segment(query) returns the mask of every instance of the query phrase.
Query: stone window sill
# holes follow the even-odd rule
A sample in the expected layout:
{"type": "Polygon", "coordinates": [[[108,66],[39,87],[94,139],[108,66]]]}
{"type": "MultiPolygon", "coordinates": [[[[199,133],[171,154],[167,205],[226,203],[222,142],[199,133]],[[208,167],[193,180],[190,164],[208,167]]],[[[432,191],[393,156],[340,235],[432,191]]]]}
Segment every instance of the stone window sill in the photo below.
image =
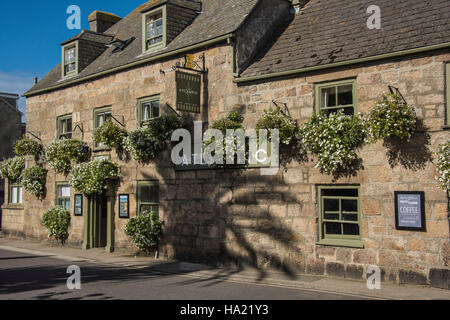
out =
{"type": "Polygon", "coordinates": [[[24,206],[22,204],[18,205],[12,204],[6,204],[2,206],[2,209],[13,210],[24,210],[24,206]]]}
{"type": "Polygon", "coordinates": [[[323,239],[317,242],[316,241],[316,245],[330,246],[339,247],[360,248],[364,248],[362,241],[356,240],[336,239],[323,239]]]}

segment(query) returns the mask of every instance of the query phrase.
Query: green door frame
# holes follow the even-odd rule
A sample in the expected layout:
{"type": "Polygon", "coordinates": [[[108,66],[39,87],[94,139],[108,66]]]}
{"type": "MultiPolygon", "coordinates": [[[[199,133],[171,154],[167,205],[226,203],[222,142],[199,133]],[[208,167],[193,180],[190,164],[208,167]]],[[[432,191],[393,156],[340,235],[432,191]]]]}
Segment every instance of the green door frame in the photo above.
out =
{"type": "MultiPolygon", "coordinates": [[[[98,247],[100,243],[99,227],[99,221],[94,217],[101,212],[99,212],[99,208],[102,204],[100,201],[101,197],[88,197],[84,196],[84,207],[87,209],[84,218],[84,233],[83,250],[87,250],[98,247]]],[[[103,197],[106,197],[106,208],[107,212],[106,231],[106,244],[105,251],[109,253],[114,252],[114,211],[115,195],[112,187],[109,187],[106,193],[103,197]]]]}

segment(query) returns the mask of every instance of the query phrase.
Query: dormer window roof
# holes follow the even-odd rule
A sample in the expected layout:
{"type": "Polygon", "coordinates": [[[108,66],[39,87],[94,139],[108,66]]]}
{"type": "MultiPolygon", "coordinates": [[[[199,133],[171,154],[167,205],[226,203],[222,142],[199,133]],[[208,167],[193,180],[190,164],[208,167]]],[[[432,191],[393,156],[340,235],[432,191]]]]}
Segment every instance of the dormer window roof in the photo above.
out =
{"type": "Polygon", "coordinates": [[[61,44],[62,48],[62,80],[76,76],[93,61],[102,53],[107,49],[106,45],[112,41],[114,37],[113,35],[104,34],[87,30],[83,30],[80,34],[68,40],[61,44]]]}
{"type": "Polygon", "coordinates": [[[143,53],[154,52],[165,48],[187,27],[191,24],[198,15],[201,10],[201,2],[190,0],[160,0],[152,2],[141,11],[142,15],[142,49],[143,53]]]}

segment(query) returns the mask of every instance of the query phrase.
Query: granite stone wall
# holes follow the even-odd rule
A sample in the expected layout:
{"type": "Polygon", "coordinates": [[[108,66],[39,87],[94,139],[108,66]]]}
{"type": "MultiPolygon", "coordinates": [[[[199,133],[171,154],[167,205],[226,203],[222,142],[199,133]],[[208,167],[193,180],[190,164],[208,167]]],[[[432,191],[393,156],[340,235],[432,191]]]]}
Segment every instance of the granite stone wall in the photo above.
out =
{"type": "MultiPolygon", "coordinates": [[[[431,159],[438,146],[450,138],[450,133],[444,130],[444,61],[450,60],[450,54],[445,52],[412,56],[360,66],[311,73],[292,78],[240,85],[233,82],[232,69],[232,53],[229,46],[223,45],[204,50],[209,71],[202,113],[191,118],[212,122],[238,106],[244,111],[245,127],[252,128],[263,111],[273,106],[272,100],[286,103],[292,116],[301,123],[308,120],[314,112],[314,83],[355,78],[357,86],[357,111],[363,113],[371,109],[389,84],[399,88],[409,104],[414,106],[423,125],[421,132],[416,133],[411,142],[389,151],[381,142],[364,147],[360,152],[365,167],[356,176],[333,181],[331,177],[320,174],[314,163],[291,163],[273,176],[261,176],[259,169],[176,171],[170,161],[169,150],[154,164],[142,166],[133,161],[122,161],[115,152],[100,152],[93,155],[111,154],[112,160],[120,165],[122,173],[116,194],[130,194],[131,217],[136,214],[136,200],[137,180],[159,180],[161,216],[165,222],[164,235],[161,250],[165,257],[220,264],[248,264],[261,269],[275,269],[290,273],[307,273],[361,279],[365,278],[368,265],[381,266],[384,281],[425,284],[448,288],[450,253],[447,196],[435,180],[437,162],[431,159]],[[363,249],[317,245],[318,185],[360,185],[363,249]],[[395,190],[425,191],[426,232],[395,231],[394,196],[395,190]]],[[[180,58],[138,68],[58,91],[29,98],[27,102],[27,118],[30,130],[41,130],[44,146],[56,138],[56,117],[70,113],[82,129],[74,132],[74,137],[85,140],[92,146],[93,126],[93,109],[111,105],[115,116],[124,116],[127,131],[136,129],[137,98],[160,94],[162,104],[175,105],[175,86],[174,73],[159,71],[170,69],[180,58]]],[[[54,205],[55,183],[64,181],[66,177],[55,174],[49,170],[46,199],[38,201],[26,195],[23,211],[5,208],[3,226],[7,232],[23,232],[27,237],[46,238],[46,234],[38,222],[46,208],[54,205]]],[[[134,249],[123,231],[128,220],[118,219],[116,198],[115,211],[115,247],[134,249]]],[[[72,216],[70,242],[78,245],[82,242],[84,218],[72,216]]]]}

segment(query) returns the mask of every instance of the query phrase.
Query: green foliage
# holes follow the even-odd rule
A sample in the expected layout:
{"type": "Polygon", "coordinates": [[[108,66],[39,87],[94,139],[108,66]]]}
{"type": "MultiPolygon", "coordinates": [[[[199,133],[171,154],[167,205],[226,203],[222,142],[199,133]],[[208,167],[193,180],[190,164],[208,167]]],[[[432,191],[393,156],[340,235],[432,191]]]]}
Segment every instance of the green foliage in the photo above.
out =
{"type": "Polygon", "coordinates": [[[103,144],[110,148],[114,148],[117,150],[121,150],[123,146],[123,139],[127,136],[127,132],[123,128],[116,124],[110,121],[106,121],[95,131],[94,140],[96,144],[103,144]]]}
{"type": "Polygon", "coordinates": [[[21,178],[23,171],[25,168],[25,158],[23,157],[16,157],[9,159],[5,160],[2,162],[0,162],[0,174],[1,178],[5,179],[7,178],[12,181],[19,181],[21,178]]]}
{"type": "Polygon", "coordinates": [[[236,111],[233,111],[227,116],[214,122],[210,127],[211,129],[215,129],[219,130],[223,133],[224,137],[226,134],[226,130],[230,129],[235,130],[239,129],[243,129],[243,125],[242,124],[244,120],[242,116],[236,111]]]}
{"type": "Polygon", "coordinates": [[[299,129],[296,121],[289,115],[285,114],[281,111],[280,106],[275,109],[271,109],[263,113],[255,126],[258,134],[259,130],[266,129],[266,130],[275,129],[279,130],[280,143],[287,145],[297,142],[296,141],[299,137],[299,129]]]}
{"type": "Polygon", "coordinates": [[[369,141],[374,142],[380,139],[388,139],[395,138],[404,141],[409,141],[416,127],[417,118],[414,108],[410,107],[396,94],[384,94],[381,100],[379,100],[374,108],[370,111],[365,120],[368,131],[368,137],[369,141]]]}
{"type": "Polygon", "coordinates": [[[72,162],[79,163],[87,161],[88,157],[88,147],[86,143],[82,141],[71,139],[65,139],[63,140],[57,140],[52,143],[47,147],[46,152],[46,156],[49,164],[57,173],[61,173],[68,174],[72,167],[72,162]]]}
{"type": "Polygon", "coordinates": [[[14,149],[16,156],[22,156],[31,155],[37,158],[40,154],[42,150],[42,145],[35,141],[30,139],[26,136],[22,138],[23,139],[17,141],[14,147],[14,149]]]}
{"type": "Polygon", "coordinates": [[[22,184],[25,190],[29,193],[33,195],[38,198],[42,197],[45,193],[46,178],[47,174],[47,170],[39,166],[36,166],[25,169],[22,176],[22,184]]]}
{"type": "Polygon", "coordinates": [[[128,135],[124,140],[124,149],[129,152],[134,160],[144,163],[149,162],[157,157],[166,147],[167,141],[171,139],[172,133],[176,130],[182,127],[182,121],[175,114],[168,114],[151,120],[146,127],[139,128],[128,135]]]}
{"type": "Polygon", "coordinates": [[[437,179],[441,184],[442,188],[445,190],[450,190],[450,141],[447,141],[447,143],[440,145],[438,153],[437,170],[439,175],[437,179]]]}
{"type": "Polygon", "coordinates": [[[86,195],[102,194],[107,189],[109,180],[119,177],[120,170],[117,165],[108,160],[98,160],[93,162],[82,163],[76,166],[71,172],[72,176],[70,180],[70,185],[76,190],[86,195]]]}
{"type": "Polygon", "coordinates": [[[337,113],[331,114],[328,116],[323,113],[317,115],[313,115],[312,119],[303,126],[301,130],[302,143],[306,150],[318,158],[318,162],[316,166],[323,174],[332,174],[336,179],[342,175],[347,176],[355,172],[361,164],[360,160],[355,151],[365,143],[366,133],[365,127],[359,116],[345,116],[342,109],[337,113]]]}
{"type": "Polygon", "coordinates": [[[50,238],[52,237],[59,241],[63,244],[68,237],[69,233],[68,234],[68,229],[70,221],[70,215],[68,211],[60,207],[56,207],[50,209],[44,213],[41,221],[41,225],[47,229],[50,238]]]}
{"type": "MultiPolygon", "coordinates": [[[[222,142],[223,163],[225,164],[227,161],[227,157],[226,153],[227,149],[227,145],[232,147],[236,153],[233,162],[236,163],[236,159],[239,145],[243,147],[245,152],[245,141],[239,141],[239,135],[232,138],[227,138],[226,134],[228,130],[236,130],[240,129],[244,130],[243,124],[244,118],[237,111],[233,111],[225,117],[218,120],[214,122],[209,128],[218,130],[222,132],[224,138],[222,142]]],[[[206,148],[212,144],[216,144],[215,137],[212,137],[204,142],[203,147],[206,148]]],[[[248,156],[247,151],[246,153],[246,159],[248,156]]],[[[215,153],[213,151],[213,156],[215,153]]]]}
{"type": "Polygon", "coordinates": [[[155,212],[146,212],[136,217],[131,219],[126,226],[125,230],[125,234],[130,237],[138,248],[142,251],[148,254],[157,246],[162,234],[162,226],[163,224],[158,217],[155,212]]]}

